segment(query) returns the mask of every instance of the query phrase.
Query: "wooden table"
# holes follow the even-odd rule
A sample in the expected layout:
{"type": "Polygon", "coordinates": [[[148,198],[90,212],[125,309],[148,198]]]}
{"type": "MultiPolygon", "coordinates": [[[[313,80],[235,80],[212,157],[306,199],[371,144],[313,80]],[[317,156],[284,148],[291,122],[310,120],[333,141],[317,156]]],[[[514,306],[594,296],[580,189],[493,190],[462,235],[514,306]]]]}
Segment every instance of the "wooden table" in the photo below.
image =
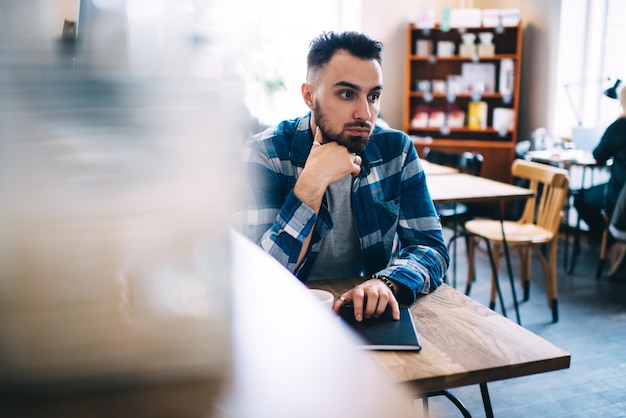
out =
{"type": "Polygon", "coordinates": [[[525,158],[532,161],[558,165],[566,168],[572,166],[593,167],[598,165],[591,152],[582,150],[570,149],[572,150],[545,150],[529,151],[525,154],[525,158]]]}
{"type": "MultiPolygon", "coordinates": [[[[501,222],[504,221],[500,205],[500,201],[532,197],[535,193],[529,189],[485,178],[461,173],[442,176],[431,176],[426,179],[431,197],[435,204],[452,203],[487,202],[495,202],[496,209],[501,222]]],[[[515,310],[518,324],[521,324],[521,320],[515,289],[510,256],[503,227],[502,229],[504,251],[511,286],[515,310]]],[[[497,270],[492,259],[492,270],[496,280],[497,291],[501,302],[503,313],[506,317],[506,309],[503,302],[503,298],[500,290],[497,270]]]]}
{"type": "Polygon", "coordinates": [[[437,175],[452,174],[459,173],[459,170],[455,168],[433,163],[428,161],[424,159],[419,159],[425,174],[428,176],[437,175]]]}
{"type": "Polygon", "coordinates": [[[427,182],[430,194],[434,203],[458,203],[481,202],[499,201],[509,199],[527,198],[534,195],[533,191],[525,188],[485,178],[462,173],[457,173],[444,176],[433,176],[427,177],[427,182]]]}
{"type": "MultiPolygon", "coordinates": [[[[486,384],[493,381],[564,369],[570,367],[570,355],[560,348],[502,316],[451,287],[445,284],[428,295],[420,296],[410,309],[421,341],[422,351],[418,353],[404,352],[371,352],[373,356],[380,365],[390,372],[392,378],[409,386],[414,395],[474,384],[481,384],[486,410],[491,409],[486,384]]],[[[309,287],[329,290],[338,296],[363,279],[339,279],[308,283],[309,287]]]]}

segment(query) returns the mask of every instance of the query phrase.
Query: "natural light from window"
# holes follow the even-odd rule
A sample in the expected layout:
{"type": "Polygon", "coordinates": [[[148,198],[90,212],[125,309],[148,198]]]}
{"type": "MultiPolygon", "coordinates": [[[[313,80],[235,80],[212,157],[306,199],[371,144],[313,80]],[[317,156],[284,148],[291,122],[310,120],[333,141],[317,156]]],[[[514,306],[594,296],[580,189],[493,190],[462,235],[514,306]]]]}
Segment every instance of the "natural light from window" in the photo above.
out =
{"type": "MultiPolygon", "coordinates": [[[[623,0],[608,0],[607,19],[604,34],[604,48],[603,67],[606,74],[614,79],[620,78],[622,81],[620,88],[626,86],[626,44],[626,26],[623,21],[626,11],[626,2],[623,0]]],[[[603,101],[600,109],[601,123],[604,126],[610,124],[618,115],[621,109],[618,101],[603,101]]]]}
{"type": "Polygon", "coordinates": [[[558,92],[561,96],[555,118],[555,131],[565,136],[576,126],[605,128],[621,114],[620,103],[601,94],[608,88],[614,85],[617,79],[623,80],[620,88],[626,85],[626,46],[626,27],[623,23],[623,17],[626,13],[626,3],[622,0],[563,0],[561,41],[559,48],[561,52],[559,59],[560,66],[558,84],[565,87],[558,92]]]}
{"type": "Polygon", "coordinates": [[[237,70],[243,81],[245,88],[245,103],[252,116],[258,119],[260,125],[272,125],[284,119],[301,116],[308,111],[301,97],[300,89],[306,75],[306,57],[310,41],[323,31],[340,30],[359,30],[360,14],[360,0],[318,0],[310,7],[303,8],[301,3],[290,0],[271,0],[259,2],[251,2],[248,13],[256,17],[250,29],[255,33],[247,55],[239,63],[237,70]]]}

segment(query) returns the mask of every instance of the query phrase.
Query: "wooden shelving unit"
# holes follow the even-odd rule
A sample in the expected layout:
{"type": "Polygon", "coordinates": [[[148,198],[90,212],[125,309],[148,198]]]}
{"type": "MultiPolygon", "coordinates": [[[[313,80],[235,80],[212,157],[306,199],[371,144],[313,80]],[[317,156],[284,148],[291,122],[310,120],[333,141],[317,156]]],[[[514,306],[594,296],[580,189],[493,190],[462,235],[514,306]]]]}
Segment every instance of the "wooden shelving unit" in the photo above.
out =
{"type": "Polygon", "coordinates": [[[422,157],[426,147],[454,152],[468,151],[481,153],[484,158],[482,173],[484,177],[507,182],[511,181],[511,165],[514,157],[518,123],[522,41],[521,23],[514,27],[505,27],[503,31],[498,31],[494,28],[481,27],[444,31],[438,26],[432,29],[424,30],[411,24],[407,27],[407,42],[404,97],[403,130],[413,137],[416,148],[422,157]],[[466,91],[450,96],[444,92],[425,92],[417,90],[416,81],[423,80],[432,83],[438,80],[447,81],[449,75],[462,75],[463,63],[492,63],[495,68],[495,82],[494,91],[473,95],[466,91]],[[447,109],[451,106],[465,112],[465,120],[462,127],[416,126],[411,124],[417,108],[424,107],[447,109]],[[481,32],[493,32],[494,56],[459,56],[459,47],[462,42],[462,34],[471,32],[477,35],[481,32]],[[477,99],[487,103],[487,120],[486,127],[479,129],[469,129],[467,120],[469,103],[477,99]],[[513,129],[494,129],[493,124],[493,112],[494,108],[504,108],[513,110],[513,129]],[[503,60],[513,61],[513,78],[510,95],[500,93],[500,71],[503,60]],[[455,43],[454,55],[445,57],[437,55],[437,46],[439,41],[449,41],[455,43]],[[432,47],[432,55],[417,55],[417,40],[430,40],[432,47]]]}

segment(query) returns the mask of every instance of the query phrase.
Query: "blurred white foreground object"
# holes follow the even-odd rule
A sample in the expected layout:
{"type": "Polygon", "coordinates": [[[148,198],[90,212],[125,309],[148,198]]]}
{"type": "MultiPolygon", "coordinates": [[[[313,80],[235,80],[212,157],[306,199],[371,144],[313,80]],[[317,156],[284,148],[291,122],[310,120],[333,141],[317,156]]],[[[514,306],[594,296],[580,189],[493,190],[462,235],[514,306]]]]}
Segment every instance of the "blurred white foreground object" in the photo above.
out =
{"type": "Polygon", "coordinates": [[[233,233],[232,250],[234,324],[234,379],[233,392],[222,406],[224,417],[327,418],[358,417],[362,418],[413,417],[412,400],[403,386],[391,381],[389,375],[375,363],[373,357],[355,347],[355,335],[333,312],[322,305],[299,280],[259,247],[238,233],[233,233]]]}

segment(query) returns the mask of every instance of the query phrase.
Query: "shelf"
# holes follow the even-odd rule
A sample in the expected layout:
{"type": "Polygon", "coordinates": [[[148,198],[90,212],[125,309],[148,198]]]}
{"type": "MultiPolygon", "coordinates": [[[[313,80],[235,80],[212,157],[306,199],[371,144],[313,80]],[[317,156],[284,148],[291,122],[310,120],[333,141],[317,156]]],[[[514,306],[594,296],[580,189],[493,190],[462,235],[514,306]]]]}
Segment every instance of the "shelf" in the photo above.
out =
{"type": "Polygon", "coordinates": [[[511,59],[515,60],[518,58],[516,54],[498,54],[491,56],[478,56],[476,60],[473,57],[456,55],[452,56],[438,56],[434,55],[430,56],[418,55],[410,55],[409,59],[413,61],[423,61],[427,62],[446,61],[478,62],[485,61],[499,61],[505,59],[511,59]]]}
{"type": "MultiPolygon", "coordinates": [[[[491,92],[487,92],[481,94],[481,99],[504,99],[505,95],[499,93],[491,92]]],[[[455,95],[455,99],[470,99],[474,96],[469,93],[460,93],[455,95]]],[[[422,92],[412,91],[409,93],[410,97],[418,98],[422,98],[426,95],[422,92]]],[[[433,99],[440,99],[442,98],[447,99],[447,94],[443,93],[430,93],[433,99]]]]}
{"type": "MultiPolygon", "coordinates": [[[[478,133],[493,134],[500,134],[500,131],[490,127],[481,129],[471,129],[467,127],[457,127],[453,128],[449,128],[451,134],[454,133],[470,133],[474,134],[478,133]]],[[[440,132],[442,127],[416,127],[412,126],[408,129],[412,134],[416,131],[431,132],[440,132]]],[[[512,131],[507,129],[506,134],[510,134],[512,131]]]]}
{"type": "MultiPolygon", "coordinates": [[[[434,28],[422,28],[417,26],[412,23],[409,23],[409,29],[416,32],[423,32],[430,33],[434,31],[436,32],[447,33],[457,32],[464,31],[464,32],[471,31],[481,32],[488,31],[496,31],[499,27],[491,26],[476,26],[461,28],[451,27],[446,31],[442,31],[439,23],[435,24],[434,28]]],[[[505,32],[508,30],[517,30],[519,26],[502,26],[502,28],[505,32]]]]}
{"type": "Polygon", "coordinates": [[[443,137],[422,137],[415,135],[410,135],[411,138],[414,144],[418,146],[429,146],[433,144],[446,145],[452,144],[453,145],[463,145],[476,149],[502,149],[507,150],[512,148],[513,146],[510,142],[502,141],[489,141],[465,139],[462,140],[443,137]]]}
{"type": "MultiPolygon", "coordinates": [[[[464,32],[478,33],[485,31],[493,32],[494,55],[472,56],[460,55],[463,31],[453,29],[444,31],[438,26],[426,31],[411,24],[407,25],[406,37],[403,125],[405,132],[413,137],[416,148],[420,153],[425,147],[452,152],[480,152],[484,157],[483,176],[497,180],[510,181],[510,168],[515,155],[515,146],[518,134],[522,40],[522,28],[521,23],[513,27],[505,27],[502,33],[491,27],[465,28],[464,32]],[[476,97],[470,93],[459,93],[449,100],[446,91],[449,80],[457,84],[459,79],[453,79],[448,76],[472,77],[480,67],[472,68],[475,72],[465,71],[466,63],[485,64],[493,68],[494,84],[489,83],[489,92],[481,94],[479,100],[485,103],[486,111],[472,112],[472,125],[488,126],[484,129],[472,129],[468,128],[469,107],[476,97]],[[439,124],[442,112],[455,112],[454,119],[458,121],[461,116],[457,111],[465,112],[464,127],[451,128],[443,134],[440,127],[412,127],[411,122],[416,116],[420,122],[433,123],[429,118],[434,116],[439,124]],[[494,129],[494,118],[504,115],[504,113],[494,114],[496,108],[510,109],[512,116],[511,129],[504,131],[494,129]],[[442,41],[455,44],[451,56],[437,56],[438,48],[443,47],[442,41]],[[425,92],[417,90],[417,86],[437,92],[425,92]],[[512,92],[507,95],[499,91],[512,92]],[[430,116],[428,108],[434,111],[430,116]]],[[[462,80],[457,86],[462,91],[467,91],[462,80]]],[[[487,78],[486,84],[492,79],[487,78]]]]}

